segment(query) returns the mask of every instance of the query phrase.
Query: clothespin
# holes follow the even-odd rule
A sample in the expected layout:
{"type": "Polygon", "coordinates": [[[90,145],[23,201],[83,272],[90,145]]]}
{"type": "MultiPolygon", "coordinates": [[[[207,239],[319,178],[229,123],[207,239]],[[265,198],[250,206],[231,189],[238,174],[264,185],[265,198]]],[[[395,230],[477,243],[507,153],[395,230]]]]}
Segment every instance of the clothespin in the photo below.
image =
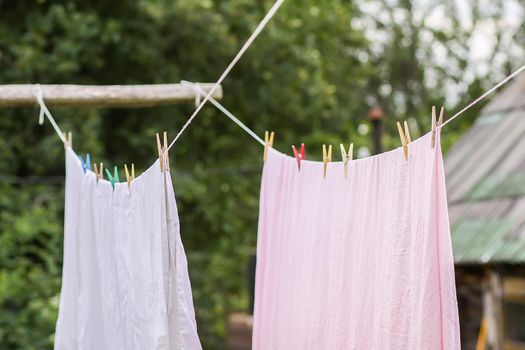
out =
{"type": "Polygon", "coordinates": [[[166,151],[168,148],[168,142],[167,133],[165,130],[163,134],[164,140],[164,146],[163,151],[166,152],[165,155],[165,167],[166,165],[168,172],[170,169],[169,155],[166,151]]]}
{"type": "Polygon", "coordinates": [[[128,169],[127,164],[125,164],[125,170],[126,178],[128,186],[128,190],[130,190],[130,187],[131,183],[135,178],[134,163],[132,163],[131,166],[131,177],[128,169]]]}
{"type": "Polygon", "coordinates": [[[160,141],[160,137],[158,133],[156,133],[156,138],[158,151],[159,155],[160,167],[161,171],[164,171],[165,167],[169,172],[169,158],[167,152],[165,155],[164,153],[168,146],[167,137],[167,133],[165,130],[163,136],[164,146],[162,146],[160,141]]]}
{"type": "Polygon", "coordinates": [[[408,126],[408,124],[405,120],[404,125],[405,130],[403,133],[403,128],[402,128],[400,123],[398,121],[397,124],[398,130],[403,148],[404,155],[406,160],[408,160],[408,145],[411,141],[411,139],[410,132],[408,126]]]}
{"type": "Polygon", "coordinates": [[[63,134],[66,141],[64,144],[64,148],[67,149],[67,147],[71,147],[72,149],[72,134],[70,130],[67,134],[64,131],[63,134]]]}
{"type": "Polygon", "coordinates": [[[431,128],[432,134],[431,148],[435,148],[435,138],[437,126],[439,126],[443,123],[444,111],[444,107],[442,106],[440,110],[439,120],[436,123],[436,110],[435,106],[432,106],[432,124],[431,128]]]}
{"type": "Polygon", "coordinates": [[[85,175],[86,171],[87,170],[91,170],[90,155],[88,152],[86,155],[86,160],[84,161],[81,155],[78,156],[81,162],[84,173],[85,175]]]}
{"type": "Polygon", "coordinates": [[[292,149],[295,157],[297,161],[299,172],[300,170],[301,160],[304,160],[305,158],[305,147],[304,143],[302,143],[300,149],[299,153],[293,144],[292,147],[292,149]]]}
{"type": "Polygon", "coordinates": [[[412,142],[410,132],[407,121],[404,121],[404,129],[405,137],[407,141],[407,145],[408,144],[412,142]]]}
{"type": "Polygon", "coordinates": [[[160,140],[160,138],[158,133],[156,133],[156,138],[158,151],[160,167],[161,171],[163,171],[163,152],[160,140]]]}
{"type": "Polygon", "coordinates": [[[103,179],[103,164],[101,161],[100,166],[100,168],[98,168],[96,163],[93,163],[94,173],[95,171],[97,183],[98,184],[99,179],[103,179]]]}
{"type": "Polygon", "coordinates": [[[120,182],[119,181],[118,169],[116,165],[114,168],[114,172],[113,177],[107,168],[104,170],[106,170],[106,174],[108,178],[108,179],[111,183],[113,189],[116,182],[120,182]]]}
{"type": "Polygon", "coordinates": [[[267,159],[268,148],[274,147],[273,146],[274,136],[274,132],[272,131],[269,135],[269,131],[265,131],[265,142],[263,160],[266,161],[267,159]]]}
{"type": "Polygon", "coordinates": [[[351,143],[349,147],[348,153],[347,154],[343,144],[340,144],[342,160],[344,165],[344,172],[345,178],[347,177],[348,169],[348,162],[353,160],[353,143],[351,143]]]}
{"type": "Polygon", "coordinates": [[[328,152],[325,144],[323,144],[323,156],[324,174],[324,178],[326,178],[327,167],[327,163],[332,161],[332,145],[329,145],[328,152]]]}

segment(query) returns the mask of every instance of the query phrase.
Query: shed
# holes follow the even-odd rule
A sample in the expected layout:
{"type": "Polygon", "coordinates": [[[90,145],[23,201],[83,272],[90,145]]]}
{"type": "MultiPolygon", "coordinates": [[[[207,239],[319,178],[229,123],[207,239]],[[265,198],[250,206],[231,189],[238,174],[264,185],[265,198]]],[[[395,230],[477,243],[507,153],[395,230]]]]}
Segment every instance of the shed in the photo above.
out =
{"type": "Polygon", "coordinates": [[[463,349],[476,349],[476,343],[486,343],[486,349],[525,349],[525,75],[522,75],[495,97],[483,110],[473,125],[455,144],[445,157],[446,183],[456,274],[463,349]]]}

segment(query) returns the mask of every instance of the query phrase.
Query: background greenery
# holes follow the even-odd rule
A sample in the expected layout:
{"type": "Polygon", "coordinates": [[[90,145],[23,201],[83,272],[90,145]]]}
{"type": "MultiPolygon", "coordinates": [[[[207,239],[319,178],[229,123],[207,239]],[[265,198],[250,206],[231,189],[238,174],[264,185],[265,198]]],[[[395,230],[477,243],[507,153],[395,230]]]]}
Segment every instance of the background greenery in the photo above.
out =
{"type": "MultiPolygon", "coordinates": [[[[387,149],[399,146],[394,120],[409,118],[415,136],[429,129],[431,104],[446,104],[448,116],[521,63],[515,48],[524,46],[523,30],[511,33],[503,23],[505,6],[516,1],[473,1],[468,14],[469,26],[465,27],[454,2],[429,1],[424,7],[416,7],[417,1],[354,1],[288,0],[223,84],[225,105],[261,136],[266,129],[276,131],[276,148],[289,153],[291,144],[305,142],[309,159],[320,159],[322,143],[354,142],[357,147],[370,147],[366,116],[371,107],[380,106],[386,111],[383,143],[387,149]],[[471,60],[470,44],[475,28],[488,22],[495,25],[493,55],[480,62],[471,60]],[[434,26],[426,19],[437,16],[446,19],[444,27],[434,26]]],[[[186,80],[212,82],[217,78],[268,9],[272,1],[220,0],[56,1],[0,0],[0,83],[58,83],[105,84],[164,83],[186,80]]],[[[247,258],[256,245],[261,147],[212,107],[206,107],[171,151],[172,173],[180,212],[183,239],[188,255],[200,335],[206,349],[224,349],[226,314],[247,307],[246,271],[247,258]]],[[[51,349],[60,288],[62,253],[64,149],[48,123],[39,127],[37,108],[4,108],[0,110],[0,349],[51,349]]],[[[144,109],[51,109],[63,130],[73,130],[76,153],[91,152],[92,160],[120,166],[132,162],[145,170],[156,158],[155,132],[166,130],[173,138],[195,106],[187,105],[144,109]]],[[[475,118],[477,107],[445,130],[444,145],[447,148],[475,118]]]]}

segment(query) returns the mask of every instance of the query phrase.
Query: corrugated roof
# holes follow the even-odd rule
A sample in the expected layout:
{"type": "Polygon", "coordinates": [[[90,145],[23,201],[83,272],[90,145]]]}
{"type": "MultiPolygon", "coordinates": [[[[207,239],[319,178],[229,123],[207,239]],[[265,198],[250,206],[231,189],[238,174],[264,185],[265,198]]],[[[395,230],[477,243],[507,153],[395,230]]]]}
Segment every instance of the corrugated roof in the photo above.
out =
{"type": "Polygon", "coordinates": [[[486,263],[525,264],[525,74],[514,81],[488,104],[474,124],[446,155],[445,164],[450,220],[455,263],[460,264],[482,264],[486,263]]]}

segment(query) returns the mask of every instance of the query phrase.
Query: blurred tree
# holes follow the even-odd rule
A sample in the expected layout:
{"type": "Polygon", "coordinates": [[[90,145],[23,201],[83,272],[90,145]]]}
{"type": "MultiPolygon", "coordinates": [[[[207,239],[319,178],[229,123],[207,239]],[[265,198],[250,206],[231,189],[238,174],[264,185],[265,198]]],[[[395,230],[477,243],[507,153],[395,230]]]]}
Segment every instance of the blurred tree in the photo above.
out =
{"type": "MultiPolygon", "coordinates": [[[[421,134],[430,128],[430,108],[433,104],[446,106],[446,116],[450,116],[501,79],[523,64],[524,6],[519,0],[431,1],[389,0],[370,0],[362,3],[363,15],[355,19],[356,27],[365,30],[371,44],[365,57],[379,69],[369,82],[370,101],[381,105],[389,116],[399,118],[414,118],[421,134]]],[[[446,150],[472,122],[486,102],[486,100],[470,110],[445,131],[444,145],[446,150]]],[[[394,123],[388,123],[391,136],[396,134],[394,123]]],[[[391,148],[398,144],[398,138],[393,138],[390,144],[391,148]]]]}
{"type": "MultiPolygon", "coordinates": [[[[371,106],[380,105],[387,111],[386,127],[393,135],[384,137],[387,148],[399,145],[392,119],[410,116],[428,130],[430,104],[447,100],[451,110],[465,103],[511,66],[511,59],[488,67],[488,72],[473,80],[466,72],[469,42],[462,31],[456,32],[462,19],[453,17],[450,28],[437,30],[426,23],[410,1],[389,2],[307,1],[286,3],[224,83],[224,105],[262,136],[265,129],[276,130],[276,148],[288,153],[291,143],[306,142],[309,159],[320,159],[322,143],[356,142],[356,146],[370,146],[369,134],[356,132],[371,106]],[[449,50],[455,61],[432,59],[438,46],[449,50]],[[468,86],[452,100],[447,85],[468,86]]],[[[164,0],[115,1],[0,1],[0,82],[5,83],[74,83],[97,84],[166,83],[183,79],[210,82],[217,78],[271,5],[272,1],[164,0]]],[[[206,349],[223,349],[224,321],[228,311],[247,307],[245,276],[247,258],[256,243],[258,196],[262,148],[212,107],[206,107],[170,152],[184,242],[188,255],[200,336],[206,349]]],[[[63,173],[63,148],[47,123],[42,127],[37,125],[37,108],[31,109],[0,109],[0,348],[44,349],[52,347],[62,264],[63,173]]],[[[172,138],[195,107],[188,105],[134,110],[114,109],[51,109],[62,129],[74,131],[74,149],[79,153],[90,152],[93,160],[110,165],[134,162],[145,169],[156,158],[155,132],[167,130],[172,138]]],[[[446,134],[456,135],[452,127],[446,134]]]]}

